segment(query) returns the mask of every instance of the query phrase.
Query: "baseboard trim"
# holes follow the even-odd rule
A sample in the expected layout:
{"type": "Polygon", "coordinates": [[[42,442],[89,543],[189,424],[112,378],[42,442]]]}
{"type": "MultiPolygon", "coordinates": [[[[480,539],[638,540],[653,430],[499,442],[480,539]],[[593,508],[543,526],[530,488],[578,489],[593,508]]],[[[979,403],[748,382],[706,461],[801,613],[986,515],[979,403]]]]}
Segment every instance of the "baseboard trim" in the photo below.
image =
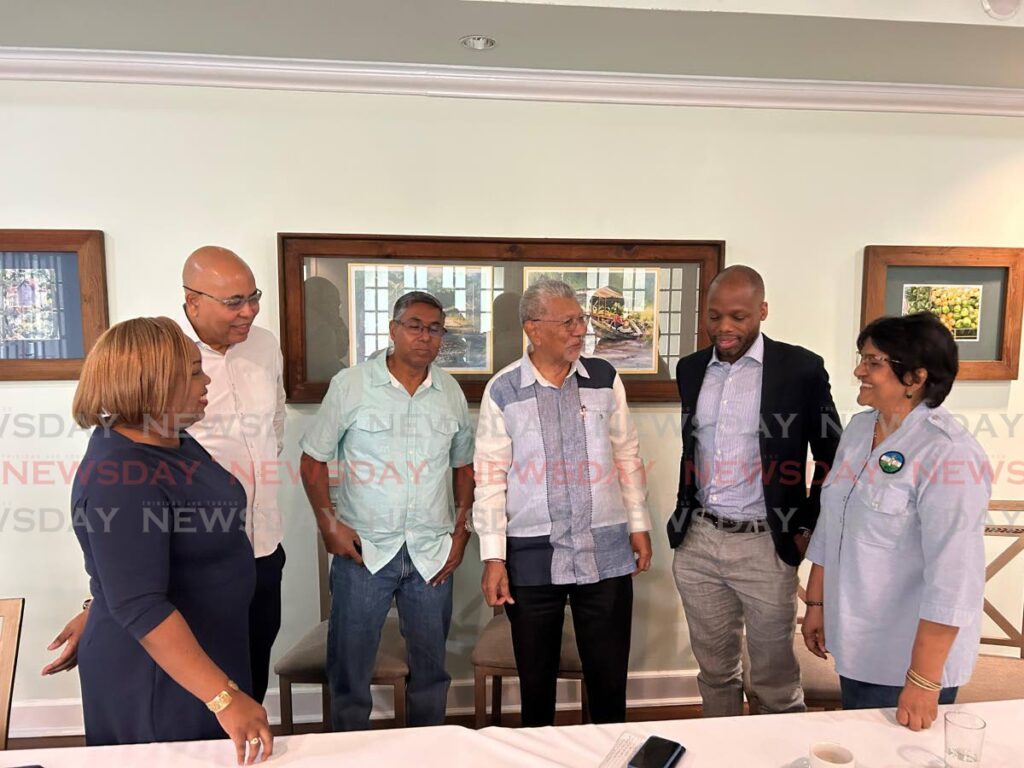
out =
{"type": "MultiPolygon", "coordinates": [[[[84,735],[80,698],[60,699],[26,700],[13,702],[9,735],[10,739],[74,736],[84,735]]],[[[646,707],[692,705],[700,702],[696,681],[697,670],[666,670],[630,673],[627,694],[629,707],[646,707]]],[[[320,686],[296,685],[292,687],[294,723],[322,722],[320,686]]],[[[470,715],[474,710],[474,683],[471,678],[453,680],[449,694],[447,712],[449,716],[470,715]]],[[[578,681],[558,680],[558,710],[573,710],[580,708],[580,685],[578,681]]],[[[375,686],[372,691],[374,701],[372,719],[387,720],[395,717],[390,688],[375,686]]],[[[518,679],[505,677],[502,681],[503,712],[515,713],[520,711],[518,679]]],[[[274,688],[267,691],[266,704],[271,723],[277,725],[280,721],[280,689],[274,688]]],[[[491,696],[488,685],[488,703],[491,696]]]]}

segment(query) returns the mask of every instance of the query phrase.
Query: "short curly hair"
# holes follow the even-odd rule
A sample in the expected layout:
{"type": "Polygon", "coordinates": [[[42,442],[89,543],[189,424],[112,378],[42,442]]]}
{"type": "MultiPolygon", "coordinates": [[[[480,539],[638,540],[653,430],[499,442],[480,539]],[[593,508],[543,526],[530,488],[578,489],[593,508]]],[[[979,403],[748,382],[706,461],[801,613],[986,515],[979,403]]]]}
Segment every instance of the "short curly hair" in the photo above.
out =
{"type": "Polygon", "coordinates": [[[924,389],[924,401],[928,407],[935,408],[942,404],[951,389],[959,369],[958,350],[952,334],[934,314],[927,312],[919,312],[901,317],[887,316],[876,319],[863,328],[857,338],[857,349],[862,350],[865,343],[869,340],[890,359],[889,365],[900,382],[907,383],[907,375],[923,368],[928,373],[924,389]]]}

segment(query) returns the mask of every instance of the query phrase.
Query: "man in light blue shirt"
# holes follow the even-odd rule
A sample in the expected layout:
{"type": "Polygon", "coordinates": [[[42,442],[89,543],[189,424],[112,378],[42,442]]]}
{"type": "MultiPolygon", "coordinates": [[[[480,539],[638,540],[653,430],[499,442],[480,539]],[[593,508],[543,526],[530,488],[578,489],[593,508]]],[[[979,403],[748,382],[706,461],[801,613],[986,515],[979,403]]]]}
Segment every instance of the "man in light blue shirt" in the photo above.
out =
{"type": "Polygon", "coordinates": [[[699,450],[695,453],[699,482],[698,499],[704,509],[713,509],[721,516],[733,521],[751,521],[765,519],[764,491],[760,478],[760,401],[764,352],[764,335],[759,333],[747,351],[737,360],[729,362],[720,359],[717,350],[713,349],[698,400],[694,431],[699,450]]]}
{"type": "Polygon", "coordinates": [[[731,716],[743,713],[743,643],[748,649],[751,690],[763,713],[797,712],[805,709],[793,639],[796,618],[797,570],[818,516],[820,485],[835,455],[840,427],[822,358],[808,350],[768,338],[759,329],[768,312],[763,279],[751,268],[735,264],[719,273],[710,285],[703,321],[712,345],[678,361],[676,376],[681,398],[683,442],[677,508],[667,527],[670,543],[675,549],[673,572],[686,616],[692,650],[699,667],[698,682],[705,716],[731,716]],[[813,476],[808,465],[808,449],[815,458],[813,476]]]}
{"type": "Polygon", "coordinates": [[[465,518],[473,500],[473,432],[464,395],[452,376],[433,364],[445,333],[443,307],[433,295],[414,291],[397,300],[389,330],[394,349],[335,375],[313,425],[301,441],[303,482],[328,551],[334,555],[331,567],[332,603],[328,635],[327,670],[332,702],[332,728],[340,731],[368,729],[372,703],[369,689],[381,632],[392,601],[396,601],[409,656],[410,677],[407,692],[408,725],[443,725],[450,677],[445,668],[445,646],[452,615],[452,574],[461,562],[469,536],[465,518]],[[327,463],[337,459],[339,486],[334,502],[330,499],[327,463]],[[453,468],[455,520],[450,507],[447,481],[449,468],[453,468]]]}

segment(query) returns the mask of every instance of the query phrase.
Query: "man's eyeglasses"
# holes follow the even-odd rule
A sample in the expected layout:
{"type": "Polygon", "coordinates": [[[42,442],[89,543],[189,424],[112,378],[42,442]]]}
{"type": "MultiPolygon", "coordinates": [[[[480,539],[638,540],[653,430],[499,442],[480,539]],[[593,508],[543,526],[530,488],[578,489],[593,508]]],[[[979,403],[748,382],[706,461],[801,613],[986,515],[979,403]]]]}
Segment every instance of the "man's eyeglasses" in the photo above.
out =
{"type": "Polygon", "coordinates": [[[449,331],[440,323],[434,323],[426,325],[416,319],[408,322],[395,319],[394,322],[401,326],[414,335],[420,335],[425,331],[431,336],[437,338],[441,338],[449,331]]]}
{"type": "Polygon", "coordinates": [[[581,325],[585,328],[589,325],[591,318],[591,314],[581,314],[577,316],[562,320],[555,320],[535,318],[529,318],[535,322],[539,322],[554,323],[560,326],[565,332],[573,332],[577,326],[581,325]]]}
{"type": "Polygon", "coordinates": [[[184,285],[182,287],[189,291],[196,293],[211,299],[221,304],[228,309],[235,311],[242,309],[246,305],[259,303],[262,296],[262,291],[258,289],[248,296],[234,296],[222,299],[184,285]]]}
{"type": "Polygon", "coordinates": [[[881,355],[869,354],[862,353],[858,350],[855,354],[855,368],[864,365],[870,370],[876,370],[889,363],[894,363],[901,364],[900,360],[881,355]]]}

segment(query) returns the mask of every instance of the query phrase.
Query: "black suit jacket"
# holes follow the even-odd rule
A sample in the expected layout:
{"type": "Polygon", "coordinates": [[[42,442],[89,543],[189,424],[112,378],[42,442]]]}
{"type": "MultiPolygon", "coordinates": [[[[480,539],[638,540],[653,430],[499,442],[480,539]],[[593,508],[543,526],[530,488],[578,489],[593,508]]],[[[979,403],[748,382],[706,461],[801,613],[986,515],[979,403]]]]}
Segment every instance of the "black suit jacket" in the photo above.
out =
{"type": "MultiPolygon", "coordinates": [[[[831,397],[829,382],[822,358],[801,347],[774,341],[765,336],[760,404],[761,424],[759,438],[766,514],[778,556],[793,567],[799,564],[801,556],[793,539],[799,528],[814,529],[819,514],[821,486],[834,459],[841,432],[840,420],[831,397]],[[806,481],[808,445],[814,458],[814,472],[809,494],[806,481]]],[[[670,545],[675,549],[683,541],[694,510],[699,507],[694,422],[698,399],[712,351],[710,346],[681,359],[676,371],[682,409],[682,449],[677,506],[667,526],[670,545]]]]}

